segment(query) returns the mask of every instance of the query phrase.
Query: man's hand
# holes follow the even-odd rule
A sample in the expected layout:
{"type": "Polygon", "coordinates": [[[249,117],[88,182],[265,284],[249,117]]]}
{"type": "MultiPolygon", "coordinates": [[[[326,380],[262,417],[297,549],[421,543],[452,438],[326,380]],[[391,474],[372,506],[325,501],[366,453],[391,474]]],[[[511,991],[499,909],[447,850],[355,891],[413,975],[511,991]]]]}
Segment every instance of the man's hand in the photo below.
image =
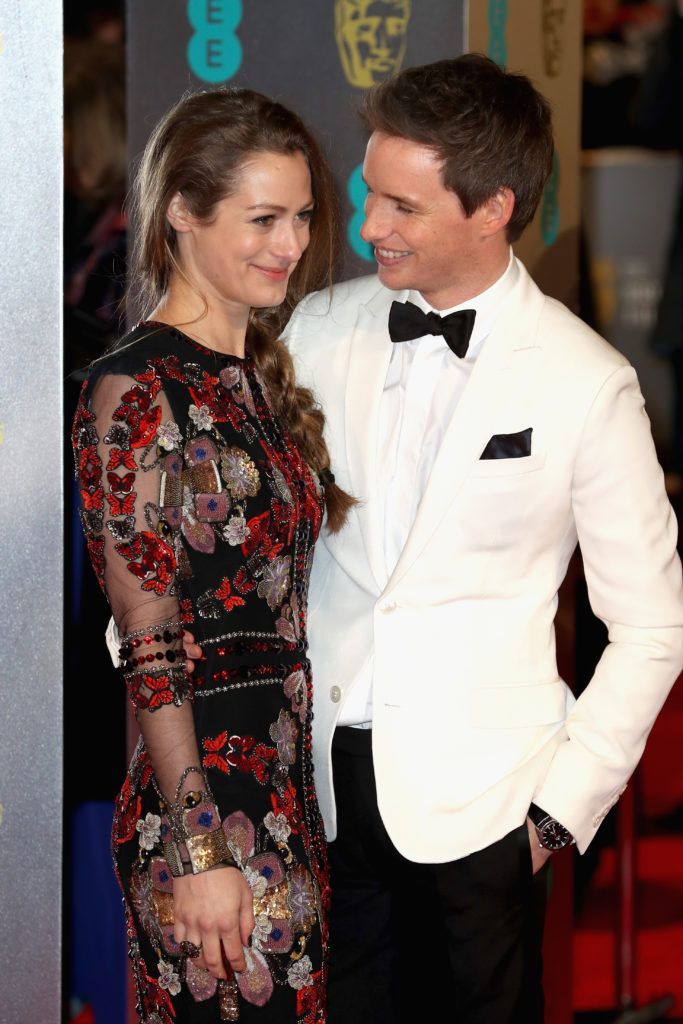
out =
{"type": "Polygon", "coordinates": [[[187,656],[186,667],[188,673],[192,673],[195,667],[195,662],[201,659],[203,653],[201,647],[195,643],[194,635],[190,632],[184,629],[183,634],[183,645],[187,656]]]}
{"type": "Polygon", "coordinates": [[[535,826],[528,816],[526,820],[532,857],[533,874],[535,875],[543,866],[553,853],[540,845],[535,826]]]}

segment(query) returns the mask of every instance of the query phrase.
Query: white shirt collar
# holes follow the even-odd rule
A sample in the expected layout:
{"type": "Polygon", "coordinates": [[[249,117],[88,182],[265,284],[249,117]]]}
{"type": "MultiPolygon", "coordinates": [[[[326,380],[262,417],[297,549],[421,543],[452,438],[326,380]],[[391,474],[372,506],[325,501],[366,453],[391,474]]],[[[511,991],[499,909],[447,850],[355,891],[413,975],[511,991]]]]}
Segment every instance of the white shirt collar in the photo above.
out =
{"type": "Polygon", "coordinates": [[[487,289],[471,299],[444,310],[435,310],[418,291],[411,290],[407,298],[425,312],[434,311],[443,316],[462,309],[474,309],[476,313],[475,322],[467,354],[466,359],[474,359],[482,346],[519,278],[519,269],[511,248],[507,267],[503,274],[487,289]]]}

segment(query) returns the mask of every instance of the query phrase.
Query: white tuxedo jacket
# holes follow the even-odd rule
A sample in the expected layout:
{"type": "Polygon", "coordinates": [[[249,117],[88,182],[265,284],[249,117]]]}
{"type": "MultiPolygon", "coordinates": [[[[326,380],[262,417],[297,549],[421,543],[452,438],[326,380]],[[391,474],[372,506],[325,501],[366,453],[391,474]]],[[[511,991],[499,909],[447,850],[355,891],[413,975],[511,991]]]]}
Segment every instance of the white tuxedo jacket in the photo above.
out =
{"type": "Polygon", "coordinates": [[[363,664],[373,659],[373,750],[380,812],[395,846],[412,861],[437,862],[457,858],[490,844],[521,823],[532,798],[571,830],[583,852],[636,766],[652,724],[683,663],[683,602],[674,517],[667,499],[635,373],[623,357],[559,303],[542,295],[520,264],[520,278],[504,313],[485,343],[443,441],[413,527],[394,573],[387,579],[376,491],[378,408],[391,351],[387,322],[390,303],[407,295],[389,291],[373,275],[307,297],[296,310],[286,333],[300,382],[312,387],[324,410],[333,470],[338,482],[361,502],[339,535],[323,534],[315,553],[309,605],[309,633],[314,682],[313,750],[318,794],[330,840],[337,834],[330,757],[332,735],[343,704],[363,664]],[[609,643],[589,686],[576,703],[557,671],[553,625],[558,591],[578,536],[592,607],[609,628],[609,643]],[[527,457],[479,459],[491,436],[532,429],[532,450],[527,457]]]}

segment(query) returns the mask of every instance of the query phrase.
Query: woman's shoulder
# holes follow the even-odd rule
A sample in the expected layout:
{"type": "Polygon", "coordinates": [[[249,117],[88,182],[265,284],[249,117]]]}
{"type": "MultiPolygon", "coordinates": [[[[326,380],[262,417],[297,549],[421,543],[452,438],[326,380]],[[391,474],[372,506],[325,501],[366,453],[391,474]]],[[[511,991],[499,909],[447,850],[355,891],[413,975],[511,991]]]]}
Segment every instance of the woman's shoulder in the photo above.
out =
{"type": "Polygon", "coordinates": [[[88,372],[88,381],[90,389],[102,376],[113,375],[121,375],[133,377],[147,372],[162,360],[179,353],[180,348],[175,331],[166,325],[152,322],[142,322],[117,341],[111,349],[91,365],[88,372]]]}

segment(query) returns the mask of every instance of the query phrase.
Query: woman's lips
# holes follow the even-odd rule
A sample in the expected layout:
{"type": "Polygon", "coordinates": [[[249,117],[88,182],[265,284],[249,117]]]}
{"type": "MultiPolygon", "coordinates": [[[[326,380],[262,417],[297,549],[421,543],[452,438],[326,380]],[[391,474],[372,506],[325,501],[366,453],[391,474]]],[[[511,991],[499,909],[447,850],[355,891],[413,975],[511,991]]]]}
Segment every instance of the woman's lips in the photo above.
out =
{"type": "Polygon", "coordinates": [[[263,274],[269,279],[273,281],[279,282],[287,279],[289,272],[289,268],[270,268],[255,265],[255,268],[263,274]]]}

